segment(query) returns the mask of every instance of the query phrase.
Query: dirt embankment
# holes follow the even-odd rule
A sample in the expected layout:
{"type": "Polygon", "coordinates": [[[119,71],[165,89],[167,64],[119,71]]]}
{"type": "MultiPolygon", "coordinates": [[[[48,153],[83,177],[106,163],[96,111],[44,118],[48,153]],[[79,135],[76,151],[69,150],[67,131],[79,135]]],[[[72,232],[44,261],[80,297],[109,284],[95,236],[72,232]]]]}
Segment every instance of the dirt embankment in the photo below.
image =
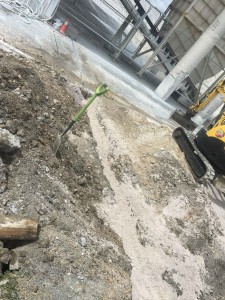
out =
{"type": "MultiPolygon", "coordinates": [[[[28,62],[21,57],[14,57],[0,53],[0,126],[20,138],[21,150],[11,154],[1,153],[0,157],[2,161],[1,174],[4,178],[4,191],[0,195],[0,214],[18,214],[27,217],[34,216],[39,218],[40,231],[38,240],[32,243],[10,242],[5,242],[2,246],[9,249],[14,249],[19,259],[19,270],[12,273],[1,274],[0,282],[1,292],[1,299],[96,299],[130,299],[131,291],[130,273],[131,265],[118,236],[98,218],[94,205],[101,201],[103,189],[109,186],[108,180],[104,177],[87,115],[82,120],[63,142],[57,157],[53,154],[51,148],[58,131],[62,130],[68,123],[73,115],[79,108],[74,98],[69,95],[65,88],[66,80],[49,67],[32,61],[28,62]]],[[[2,266],[4,271],[8,268],[7,264],[2,266]]]]}
{"type": "Polygon", "coordinates": [[[111,95],[93,104],[88,113],[90,117],[91,123],[104,169],[104,174],[110,183],[112,191],[105,190],[103,202],[97,205],[99,214],[114,230],[121,237],[125,250],[132,262],[132,291],[133,299],[161,299],[203,300],[224,299],[225,288],[224,281],[224,258],[225,244],[224,233],[225,229],[223,219],[219,215],[224,215],[224,209],[213,204],[214,199],[203,186],[196,183],[190,173],[186,163],[178,147],[172,139],[172,129],[146,117],[116,97],[112,100],[111,95]]]}

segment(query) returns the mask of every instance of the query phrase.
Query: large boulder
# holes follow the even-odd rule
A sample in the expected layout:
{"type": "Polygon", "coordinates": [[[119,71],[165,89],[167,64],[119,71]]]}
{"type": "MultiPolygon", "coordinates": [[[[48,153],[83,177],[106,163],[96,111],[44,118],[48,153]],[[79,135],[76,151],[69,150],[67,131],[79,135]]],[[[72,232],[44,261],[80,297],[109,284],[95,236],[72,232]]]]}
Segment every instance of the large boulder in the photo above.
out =
{"type": "Polygon", "coordinates": [[[0,152],[8,153],[12,152],[21,148],[20,143],[20,141],[18,137],[10,133],[8,130],[4,129],[0,129],[0,152]]]}

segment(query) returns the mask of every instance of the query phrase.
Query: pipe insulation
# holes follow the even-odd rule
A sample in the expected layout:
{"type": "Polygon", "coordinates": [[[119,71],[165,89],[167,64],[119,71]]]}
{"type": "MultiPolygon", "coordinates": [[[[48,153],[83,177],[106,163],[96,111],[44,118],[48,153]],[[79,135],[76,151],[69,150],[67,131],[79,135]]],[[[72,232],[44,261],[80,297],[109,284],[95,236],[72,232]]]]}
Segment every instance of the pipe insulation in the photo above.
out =
{"type": "Polygon", "coordinates": [[[199,38],[173,69],[171,71],[160,84],[155,91],[155,94],[163,100],[166,100],[179,86],[183,81],[194,69],[221,38],[225,35],[225,8],[217,17],[209,27],[205,30],[199,38]]]}

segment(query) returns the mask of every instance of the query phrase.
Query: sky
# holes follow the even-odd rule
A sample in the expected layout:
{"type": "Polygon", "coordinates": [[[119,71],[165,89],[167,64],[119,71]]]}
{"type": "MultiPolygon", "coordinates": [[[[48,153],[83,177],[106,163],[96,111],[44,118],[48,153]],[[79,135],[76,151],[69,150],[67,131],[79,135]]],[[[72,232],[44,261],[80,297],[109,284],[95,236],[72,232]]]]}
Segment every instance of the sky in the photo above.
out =
{"type": "Polygon", "coordinates": [[[160,11],[164,12],[165,10],[172,1],[173,0],[149,0],[149,1],[153,6],[157,7],[160,11]]]}

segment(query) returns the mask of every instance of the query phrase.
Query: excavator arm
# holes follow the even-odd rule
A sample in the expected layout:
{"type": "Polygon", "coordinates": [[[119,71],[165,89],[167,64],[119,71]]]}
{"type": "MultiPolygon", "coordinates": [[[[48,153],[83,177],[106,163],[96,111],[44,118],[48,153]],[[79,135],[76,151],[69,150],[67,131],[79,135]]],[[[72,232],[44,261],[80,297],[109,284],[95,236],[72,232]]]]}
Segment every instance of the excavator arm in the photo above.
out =
{"type": "Polygon", "coordinates": [[[190,107],[187,113],[187,115],[189,115],[193,116],[206,107],[219,93],[223,95],[225,98],[225,79],[224,79],[220,81],[202,100],[198,100],[194,105],[190,107]]]}

